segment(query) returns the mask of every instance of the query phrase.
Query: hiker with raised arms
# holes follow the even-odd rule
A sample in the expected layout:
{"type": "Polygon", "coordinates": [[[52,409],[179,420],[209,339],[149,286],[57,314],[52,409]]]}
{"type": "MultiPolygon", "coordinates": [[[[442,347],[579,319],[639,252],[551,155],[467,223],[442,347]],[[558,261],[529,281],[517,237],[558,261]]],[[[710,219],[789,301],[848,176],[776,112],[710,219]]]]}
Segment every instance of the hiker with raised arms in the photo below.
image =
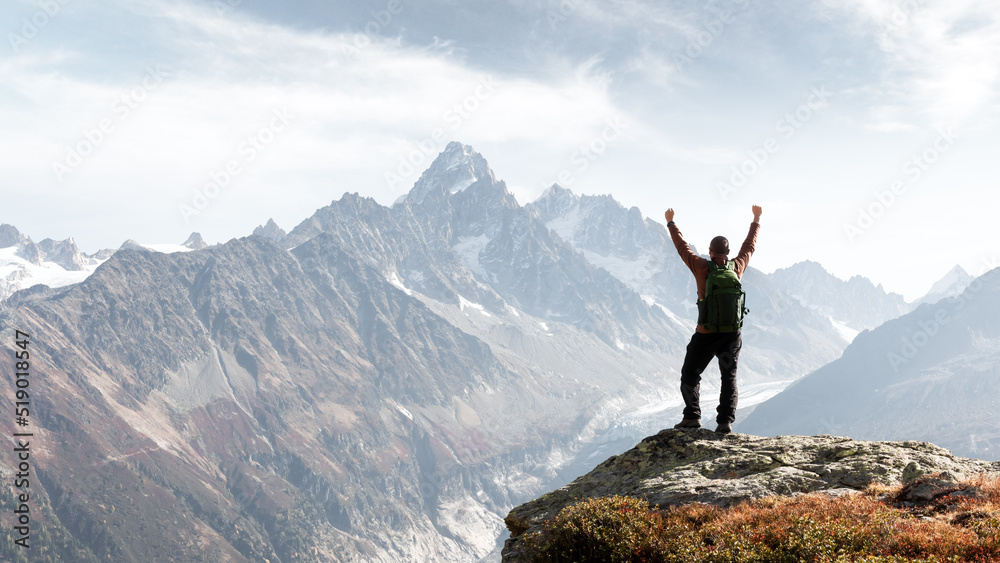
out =
{"type": "Polygon", "coordinates": [[[674,211],[671,207],[665,213],[668,229],[679,255],[695,276],[698,296],[698,325],[688,345],[681,373],[681,391],[685,404],[682,421],[673,427],[679,429],[699,428],[701,424],[700,393],[701,375],[713,358],[718,358],[722,381],[719,405],[717,409],[717,433],[730,433],[738,402],[738,395],[736,375],[738,359],[742,344],[740,328],[747,310],[740,280],[754,251],[762,208],[754,204],[752,208],[754,219],[737,256],[729,260],[729,241],[723,236],[714,237],[709,246],[709,259],[698,256],[687,243],[674,221],[674,211]]]}

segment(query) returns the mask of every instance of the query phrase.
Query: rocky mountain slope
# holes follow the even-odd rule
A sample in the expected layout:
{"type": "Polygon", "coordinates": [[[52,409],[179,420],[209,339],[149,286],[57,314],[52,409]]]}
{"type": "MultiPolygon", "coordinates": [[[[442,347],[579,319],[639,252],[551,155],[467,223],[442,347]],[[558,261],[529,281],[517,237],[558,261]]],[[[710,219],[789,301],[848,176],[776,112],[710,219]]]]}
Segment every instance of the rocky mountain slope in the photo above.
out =
{"type": "Polygon", "coordinates": [[[565,507],[585,499],[618,495],[646,498],[651,506],[674,506],[697,502],[728,506],[750,499],[815,492],[838,495],[858,491],[873,483],[911,482],[920,477],[944,473],[953,481],[984,474],[1000,475],[1000,464],[957,457],[947,450],[925,442],[873,442],[826,435],[765,438],[741,434],[719,435],[707,430],[680,431],[670,429],[647,438],[631,450],[608,459],[570,484],[513,509],[504,520],[512,535],[505,546],[503,561],[519,561],[518,539],[525,534],[535,530],[565,507]]]}
{"type": "MultiPolygon", "coordinates": [[[[550,393],[547,382],[515,374],[480,340],[463,333],[375,272],[349,258],[324,234],[288,252],[261,238],[242,239],[207,251],[171,254],[120,250],[86,282],[57,293],[16,294],[0,319],[0,333],[11,336],[16,328],[31,334],[37,392],[33,422],[42,437],[35,457],[40,526],[67,539],[67,546],[87,554],[82,560],[149,560],[170,552],[180,560],[458,560],[489,552],[500,529],[499,508],[513,503],[508,479],[529,488],[534,477],[522,473],[548,454],[547,441],[574,435],[578,414],[559,407],[568,385],[550,393]]],[[[0,457],[5,472],[16,466],[9,452],[0,457]]],[[[9,382],[1,401],[12,410],[9,382]]]]}
{"type": "Polygon", "coordinates": [[[1000,328],[995,320],[1000,317],[1000,269],[994,269],[974,280],[960,295],[920,306],[912,312],[858,336],[841,358],[800,380],[760,406],[744,421],[737,421],[737,430],[762,435],[794,433],[827,433],[846,434],[865,439],[915,439],[931,441],[963,455],[1000,460],[1000,433],[995,422],[1000,392],[1000,328]]]}

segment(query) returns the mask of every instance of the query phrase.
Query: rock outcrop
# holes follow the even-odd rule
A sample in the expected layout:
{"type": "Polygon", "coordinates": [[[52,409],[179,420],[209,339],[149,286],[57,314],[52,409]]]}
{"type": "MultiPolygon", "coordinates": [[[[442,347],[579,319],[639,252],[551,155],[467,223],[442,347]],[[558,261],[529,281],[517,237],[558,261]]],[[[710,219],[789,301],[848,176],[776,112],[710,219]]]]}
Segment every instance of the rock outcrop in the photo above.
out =
{"type": "Polygon", "coordinates": [[[645,498],[651,505],[664,507],[699,502],[727,507],[749,499],[816,492],[843,494],[859,491],[875,482],[887,484],[916,481],[925,476],[942,474],[950,481],[970,478],[980,473],[1000,473],[1000,462],[989,462],[957,457],[947,450],[925,442],[877,442],[825,435],[813,436],[783,436],[767,438],[741,434],[720,435],[705,429],[682,431],[669,429],[645,439],[631,450],[610,458],[585,475],[566,486],[513,509],[504,521],[512,534],[504,550],[504,561],[519,561],[518,540],[525,533],[539,529],[544,521],[554,516],[563,508],[588,498],[621,495],[645,498]]]}

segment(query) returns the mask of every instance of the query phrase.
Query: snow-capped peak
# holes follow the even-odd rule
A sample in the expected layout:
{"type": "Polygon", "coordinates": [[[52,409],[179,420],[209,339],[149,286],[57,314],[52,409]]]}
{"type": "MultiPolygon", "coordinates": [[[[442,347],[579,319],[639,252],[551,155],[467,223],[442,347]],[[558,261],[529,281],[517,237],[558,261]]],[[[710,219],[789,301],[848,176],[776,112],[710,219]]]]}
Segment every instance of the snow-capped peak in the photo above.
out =
{"type": "Polygon", "coordinates": [[[449,143],[417,181],[410,193],[396,202],[400,203],[407,200],[420,204],[431,194],[450,195],[464,190],[481,179],[495,179],[484,157],[470,146],[454,141],[449,143]]]}
{"type": "Polygon", "coordinates": [[[537,212],[543,221],[548,222],[554,218],[566,215],[571,210],[579,206],[580,197],[570,190],[562,187],[558,184],[553,184],[542,193],[535,201],[531,203],[531,207],[537,212]]]}
{"type": "Polygon", "coordinates": [[[20,233],[15,227],[5,224],[0,226],[0,301],[4,300],[17,291],[38,284],[43,284],[52,287],[59,287],[84,281],[111,253],[103,251],[89,256],[81,252],[72,237],[60,241],[46,239],[36,243],[29,237],[20,233]]]}
{"type": "Polygon", "coordinates": [[[7,224],[0,224],[0,248],[6,248],[25,244],[30,241],[30,240],[19,232],[14,226],[7,224]]]}
{"type": "Polygon", "coordinates": [[[929,303],[934,303],[944,298],[956,296],[962,293],[966,289],[973,279],[961,266],[957,265],[935,283],[934,283],[926,295],[917,300],[914,304],[929,303]]]}
{"type": "Polygon", "coordinates": [[[948,272],[944,277],[932,286],[930,293],[945,292],[957,286],[962,286],[956,293],[960,293],[964,288],[973,279],[962,266],[956,265],[953,269],[948,272]]]}

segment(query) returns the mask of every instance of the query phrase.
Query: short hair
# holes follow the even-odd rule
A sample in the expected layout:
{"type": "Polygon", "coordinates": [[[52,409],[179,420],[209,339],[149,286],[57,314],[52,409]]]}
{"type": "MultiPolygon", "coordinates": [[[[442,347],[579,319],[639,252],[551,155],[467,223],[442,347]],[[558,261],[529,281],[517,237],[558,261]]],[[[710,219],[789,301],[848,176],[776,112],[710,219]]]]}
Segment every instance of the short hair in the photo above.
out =
{"type": "Polygon", "coordinates": [[[725,237],[721,236],[717,236],[712,239],[709,249],[716,254],[727,256],[729,252],[729,245],[728,241],[725,237]]]}

